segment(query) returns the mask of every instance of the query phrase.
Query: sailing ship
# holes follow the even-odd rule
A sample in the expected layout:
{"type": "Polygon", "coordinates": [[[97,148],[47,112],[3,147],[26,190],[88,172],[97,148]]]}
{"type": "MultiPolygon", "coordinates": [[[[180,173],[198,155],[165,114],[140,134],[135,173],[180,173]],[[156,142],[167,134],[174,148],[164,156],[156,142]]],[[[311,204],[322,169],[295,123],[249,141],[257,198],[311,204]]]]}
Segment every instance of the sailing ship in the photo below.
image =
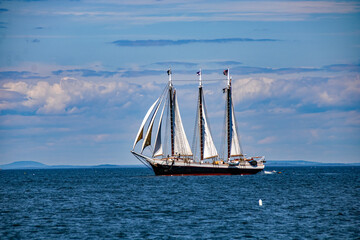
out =
{"type": "Polygon", "coordinates": [[[194,133],[193,148],[191,148],[187,139],[182,122],[176,91],[173,85],[171,68],[167,71],[169,78],[168,83],[160,96],[151,106],[147,112],[141,124],[135,139],[131,153],[140,161],[154,171],[155,175],[243,175],[256,174],[264,169],[265,157],[253,157],[247,158],[241,148],[234,108],[232,98],[231,77],[228,69],[224,70],[224,75],[227,76],[227,85],[222,92],[226,94],[224,131],[225,138],[222,145],[226,146],[222,158],[218,153],[213,140],[208,119],[205,103],[201,71],[197,72],[199,79],[198,95],[196,121],[194,133]],[[154,125],[156,118],[158,121],[155,138],[152,139],[154,125]],[[136,146],[142,140],[140,151],[135,150],[136,146]],[[146,155],[142,152],[148,147],[150,154],[146,155]]]}

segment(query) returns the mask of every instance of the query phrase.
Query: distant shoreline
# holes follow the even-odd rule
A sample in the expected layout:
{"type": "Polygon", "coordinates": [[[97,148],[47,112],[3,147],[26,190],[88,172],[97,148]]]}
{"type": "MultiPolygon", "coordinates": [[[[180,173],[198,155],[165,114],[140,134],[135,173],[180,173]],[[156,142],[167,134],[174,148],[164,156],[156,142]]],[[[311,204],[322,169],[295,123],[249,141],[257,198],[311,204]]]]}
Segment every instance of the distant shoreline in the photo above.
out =
{"type": "MultiPolygon", "coordinates": [[[[47,165],[39,162],[33,161],[18,161],[12,163],[0,165],[0,169],[3,170],[29,169],[75,169],[106,168],[144,168],[147,166],[141,165],[121,165],[105,164],[85,166],[77,165],[47,165]]],[[[301,160],[287,161],[283,161],[269,160],[266,164],[266,168],[273,167],[303,167],[320,166],[318,167],[325,166],[343,167],[350,166],[360,166],[360,163],[324,163],[307,161],[301,160]]]]}

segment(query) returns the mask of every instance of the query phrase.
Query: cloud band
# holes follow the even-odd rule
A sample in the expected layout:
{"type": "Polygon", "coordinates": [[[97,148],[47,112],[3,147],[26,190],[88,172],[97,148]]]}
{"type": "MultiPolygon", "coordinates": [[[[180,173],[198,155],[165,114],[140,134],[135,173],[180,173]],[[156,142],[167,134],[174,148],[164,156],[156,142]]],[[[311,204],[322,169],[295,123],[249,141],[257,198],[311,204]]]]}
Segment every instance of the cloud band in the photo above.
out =
{"type": "Polygon", "coordinates": [[[240,42],[269,42],[278,41],[280,40],[272,39],[262,39],[242,38],[222,38],[218,39],[191,39],[169,40],[162,39],[158,40],[121,40],[113,41],[112,44],[114,44],[118,46],[131,47],[147,47],[162,46],[166,46],[183,45],[197,43],[219,43],[240,42]]]}

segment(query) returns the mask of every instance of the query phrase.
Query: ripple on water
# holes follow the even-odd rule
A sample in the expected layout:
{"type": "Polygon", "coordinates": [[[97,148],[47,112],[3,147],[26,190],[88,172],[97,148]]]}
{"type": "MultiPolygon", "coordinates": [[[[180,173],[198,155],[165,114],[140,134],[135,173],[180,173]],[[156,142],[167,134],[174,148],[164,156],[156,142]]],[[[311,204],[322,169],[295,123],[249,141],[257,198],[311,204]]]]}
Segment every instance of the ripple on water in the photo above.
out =
{"type": "Polygon", "coordinates": [[[244,176],[209,176],[155,177],[148,169],[91,169],[35,170],[10,170],[0,172],[0,239],[46,239],[59,238],[68,239],[101,238],[142,239],[241,239],[354,239],[359,236],[360,216],[359,194],[360,184],[360,168],[340,167],[321,167],[313,168],[300,167],[275,169],[283,174],[244,176]],[[263,206],[259,206],[259,199],[263,200],[263,206]]]}

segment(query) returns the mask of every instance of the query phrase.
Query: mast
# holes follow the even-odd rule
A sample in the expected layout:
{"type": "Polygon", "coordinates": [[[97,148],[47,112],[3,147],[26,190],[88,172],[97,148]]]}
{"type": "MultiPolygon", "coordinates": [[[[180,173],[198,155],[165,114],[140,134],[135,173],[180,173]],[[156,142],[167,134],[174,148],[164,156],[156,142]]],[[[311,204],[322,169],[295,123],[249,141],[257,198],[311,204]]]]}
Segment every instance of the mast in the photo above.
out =
{"type": "Polygon", "coordinates": [[[227,115],[227,146],[228,160],[230,159],[231,155],[232,129],[232,115],[231,117],[232,111],[232,100],[231,87],[231,83],[229,71],[229,68],[223,72],[226,77],[227,75],[227,109],[226,107],[227,115]]]}
{"type": "Polygon", "coordinates": [[[202,83],[201,70],[197,73],[199,77],[199,89],[198,110],[198,115],[197,113],[199,131],[200,143],[200,161],[202,161],[206,159],[217,157],[218,155],[217,151],[212,138],[209,123],[207,118],[206,107],[203,90],[202,83]]]}
{"type": "Polygon", "coordinates": [[[199,110],[199,127],[200,145],[200,160],[203,160],[204,158],[204,133],[203,114],[203,101],[202,103],[203,96],[202,85],[201,72],[201,68],[199,72],[198,71],[199,79],[199,107],[198,112],[199,110]]]}
{"type": "Polygon", "coordinates": [[[169,100],[170,116],[170,120],[171,138],[171,156],[174,156],[174,101],[175,93],[173,90],[172,79],[171,77],[172,73],[170,67],[168,71],[167,71],[169,78],[169,100]]]}

